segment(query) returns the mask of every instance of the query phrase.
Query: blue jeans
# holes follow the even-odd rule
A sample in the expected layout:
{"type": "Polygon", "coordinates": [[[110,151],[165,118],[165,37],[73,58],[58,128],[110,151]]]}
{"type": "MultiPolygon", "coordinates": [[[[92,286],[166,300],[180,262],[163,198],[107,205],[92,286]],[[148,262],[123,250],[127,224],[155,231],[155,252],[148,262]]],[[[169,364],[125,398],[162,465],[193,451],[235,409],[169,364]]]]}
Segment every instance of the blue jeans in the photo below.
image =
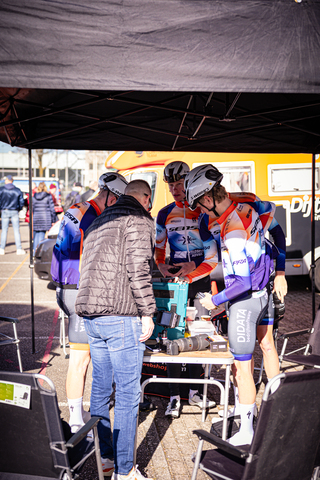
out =
{"type": "Polygon", "coordinates": [[[21,242],[19,227],[19,214],[18,210],[2,210],[1,213],[2,227],[1,240],[1,244],[0,248],[5,250],[7,235],[10,219],[13,227],[16,249],[18,250],[22,249],[21,242]]]}
{"type": "Polygon", "coordinates": [[[33,255],[35,255],[36,249],[38,245],[45,237],[45,235],[46,231],[34,231],[33,246],[33,255]]]}
{"type": "Polygon", "coordinates": [[[84,317],[85,326],[88,337],[93,368],[90,411],[92,415],[103,417],[98,426],[101,456],[105,458],[115,458],[115,472],[126,476],[133,467],[133,454],[140,394],[141,390],[140,381],[145,344],[138,341],[142,333],[142,324],[139,317],[112,316],[102,316],[100,317],[84,317]],[[112,446],[109,408],[110,398],[113,388],[113,381],[116,386],[114,423],[113,430],[113,444],[112,446]]]}

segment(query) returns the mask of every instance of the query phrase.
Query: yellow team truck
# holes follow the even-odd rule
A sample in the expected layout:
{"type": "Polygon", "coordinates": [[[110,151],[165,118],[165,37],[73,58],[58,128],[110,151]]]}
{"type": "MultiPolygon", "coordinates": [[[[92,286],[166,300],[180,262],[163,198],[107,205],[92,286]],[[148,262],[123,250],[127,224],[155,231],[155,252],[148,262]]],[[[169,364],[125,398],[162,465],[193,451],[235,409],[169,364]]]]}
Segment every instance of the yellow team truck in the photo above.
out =
{"type": "MultiPolygon", "coordinates": [[[[162,152],[111,152],[106,161],[106,167],[116,169],[130,181],[134,179],[144,179],[151,185],[153,205],[151,213],[155,218],[160,209],[173,201],[168,189],[168,185],[163,181],[163,171],[166,165],[173,161],[182,161],[188,164],[191,169],[199,165],[209,163],[214,165],[223,173],[224,178],[222,183],[229,192],[249,191],[255,193],[260,199],[274,202],[277,206],[276,218],[285,232],[287,253],[286,266],[286,275],[306,275],[310,274],[311,254],[311,194],[312,160],[311,154],[268,154],[226,153],[162,152]]],[[[315,176],[315,191],[316,195],[315,204],[315,257],[316,261],[315,274],[316,289],[320,291],[320,164],[317,157],[315,176]]]]}

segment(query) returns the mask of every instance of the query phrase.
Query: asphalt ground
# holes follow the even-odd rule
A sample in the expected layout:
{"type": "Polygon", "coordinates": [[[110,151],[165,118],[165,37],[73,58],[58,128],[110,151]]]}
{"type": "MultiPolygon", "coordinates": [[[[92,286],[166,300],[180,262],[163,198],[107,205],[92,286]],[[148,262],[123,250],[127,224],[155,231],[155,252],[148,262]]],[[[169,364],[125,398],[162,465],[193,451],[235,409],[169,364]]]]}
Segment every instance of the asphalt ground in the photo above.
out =
{"type": "MultiPolygon", "coordinates": [[[[19,319],[18,330],[22,358],[23,370],[29,372],[43,373],[53,380],[56,388],[62,418],[68,421],[69,416],[65,388],[65,382],[68,364],[60,344],[60,324],[54,290],[49,282],[39,279],[34,273],[33,278],[34,302],[34,353],[33,351],[31,309],[31,284],[29,262],[29,240],[28,225],[21,220],[20,227],[22,246],[28,253],[24,256],[16,256],[12,225],[9,229],[5,255],[0,257],[0,315],[19,319]]],[[[212,419],[217,417],[219,405],[209,411],[204,423],[201,422],[201,411],[196,407],[191,407],[184,401],[180,419],[169,420],[164,414],[168,400],[160,397],[149,396],[156,409],[140,413],[139,420],[137,462],[142,473],[157,480],[184,480],[191,477],[193,465],[191,458],[197,447],[197,437],[191,432],[199,427],[210,431],[212,419]]],[[[307,277],[293,277],[288,280],[289,292],[286,298],[286,311],[284,319],[280,322],[278,334],[310,327],[312,323],[312,297],[307,277]]],[[[0,349],[0,370],[19,371],[15,346],[5,346],[0,349]]],[[[94,458],[89,460],[80,475],[80,479],[92,480],[97,478],[97,471],[94,458]]],[[[89,410],[92,369],[89,365],[84,398],[85,409],[89,410]]],[[[264,373],[262,384],[257,389],[257,403],[259,407],[267,378],[264,373]]],[[[224,368],[212,366],[212,377],[224,379],[224,368]]],[[[291,344],[292,349],[305,344],[308,336],[294,338],[291,344]]],[[[216,386],[208,386],[209,397],[218,401],[220,397],[216,386]]],[[[256,365],[260,365],[261,361],[260,349],[257,345],[254,357],[256,365]]],[[[1,332],[11,334],[12,326],[0,324],[1,332]]],[[[202,472],[198,472],[198,479],[209,478],[202,472]]],[[[320,294],[316,294],[316,309],[320,302],[320,294]]],[[[229,402],[233,405],[233,393],[231,388],[229,402]]],[[[278,342],[278,352],[280,352],[282,341],[278,342]]],[[[283,364],[284,369],[289,369],[288,364],[283,364]]],[[[111,419],[114,414],[111,408],[111,419]]],[[[259,372],[255,372],[256,380],[259,372]]]]}

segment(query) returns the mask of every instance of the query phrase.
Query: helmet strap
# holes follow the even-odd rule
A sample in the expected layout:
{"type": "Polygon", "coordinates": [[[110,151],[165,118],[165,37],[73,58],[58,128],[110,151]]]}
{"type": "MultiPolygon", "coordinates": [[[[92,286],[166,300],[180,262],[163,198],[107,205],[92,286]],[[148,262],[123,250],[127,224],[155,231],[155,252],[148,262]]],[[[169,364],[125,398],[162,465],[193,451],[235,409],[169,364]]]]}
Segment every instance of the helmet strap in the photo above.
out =
{"type": "Polygon", "coordinates": [[[109,207],[108,206],[108,202],[110,191],[111,190],[107,189],[107,194],[105,204],[105,208],[109,207]]]}

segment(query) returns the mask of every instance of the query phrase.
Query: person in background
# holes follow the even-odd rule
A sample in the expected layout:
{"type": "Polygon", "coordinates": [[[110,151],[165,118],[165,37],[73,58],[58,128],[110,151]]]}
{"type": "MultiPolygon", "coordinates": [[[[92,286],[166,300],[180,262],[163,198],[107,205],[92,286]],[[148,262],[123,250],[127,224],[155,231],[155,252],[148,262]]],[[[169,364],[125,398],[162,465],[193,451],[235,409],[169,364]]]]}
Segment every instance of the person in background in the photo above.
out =
{"type": "Polygon", "coordinates": [[[73,185],[71,192],[68,194],[65,200],[64,206],[63,209],[65,213],[73,204],[81,202],[81,198],[82,184],[79,182],[75,182],[73,185]]]}
{"type": "Polygon", "coordinates": [[[81,196],[81,201],[87,201],[96,191],[98,187],[98,182],[95,180],[94,180],[89,183],[89,189],[84,192],[81,196]]]}
{"type": "Polygon", "coordinates": [[[5,250],[10,219],[13,227],[16,248],[16,255],[24,255],[26,252],[22,249],[20,232],[19,227],[19,211],[24,207],[24,201],[22,191],[13,184],[13,179],[11,175],[8,175],[5,180],[5,185],[0,188],[0,204],[2,228],[0,250],[0,255],[5,255],[5,250]]]}
{"type": "Polygon", "coordinates": [[[59,214],[63,213],[63,209],[61,204],[56,197],[57,187],[55,184],[51,183],[49,189],[50,193],[52,196],[53,201],[55,209],[55,211],[59,218],[59,214]]]}
{"type": "MultiPolygon", "coordinates": [[[[26,194],[25,202],[25,206],[27,209],[26,211],[25,222],[30,223],[30,206],[29,197],[29,193],[26,194]]],[[[32,196],[36,193],[37,189],[37,186],[35,182],[32,182],[32,196]]]]}
{"type": "Polygon", "coordinates": [[[151,266],[154,242],[154,222],[149,212],[151,197],[151,190],[149,184],[142,180],[134,180],[126,186],[125,194],[112,206],[104,211],[91,225],[86,231],[78,296],[76,302],[76,313],[83,317],[89,340],[93,369],[92,375],[91,414],[102,418],[98,425],[99,440],[104,472],[108,476],[114,469],[113,480],[145,480],[133,463],[138,410],[141,390],[141,374],[145,342],[152,334],[154,326],[153,317],[156,307],[152,284],[151,266]],[[113,429],[113,436],[111,432],[109,407],[114,382],[116,387],[113,429]]]}
{"type": "Polygon", "coordinates": [[[191,209],[201,208],[202,213],[215,217],[220,225],[221,251],[225,285],[225,289],[213,296],[207,292],[201,302],[208,310],[213,310],[223,303],[229,302],[229,312],[228,333],[230,349],[235,358],[232,370],[239,392],[239,407],[241,419],[240,431],[228,440],[232,445],[243,445],[251,443],[253,436],[253,422],[256,392],[252,371],[252,355],[255,347],[257,326],[265,316],[268,309],[268,290],[269,278],[273,268],[273,260],[267,252],[264,231],[259,215],[251,205],[232,201],[221,183],[223,176],[212,164],[194,168],[185,179],[186,196],[191,209]]]}
{"type": "Polygon", "coordinates": [[[75,302],[78,291],[80,274],[80,263],[82,254],[83,238],[87,229],[96,218],[108,207],[115,204],[117,200],[124,192],[127,182],[122,176],[116,173],[106,173],[100,176],[98,184],[99,192],[96,198],[87,202],[81,202],[74,205],[66,212],[62,220],[56,244],[54,247],[51,268],[51,275],[56,288],[56,296],[58,305],[68,317],[68,334],[70,349],[70,355],[66,383],[66,391],[70,416],[69,423],[73,434],[90,418],[90,414],[83,409],[83,396],[86,374],[90,359],[90,353],[87,335],[84,326],[83,319],[75,313],[75,302]]]}
{"type": "MultiPolygon", "coordinates": [[[[208,314],[206,310],[195,298],[198,291],[210,291],[210,273],[216,266],[218,261],[214,242],[208,243],[205,249],[199,232],[198,219],[201,210],[191,211],[185,197],[184,180],[190,169],[186,163],[179,161],[168,163],[164,170],[164,181],[168,184],[170,192],[175,201],[159,211],[156,222],[156,238],[155,261],[162,275],[171,278],[179,277],[189,283],[188,296],[190,303],[197,308],[199,316],[208,314]],[[169,241],[170,253],[169,265],[166,262],[166,247],[169,241]],[[177,271],[173,272],[173,266],[177,271]]],[[[178,418],[180,414],[180,389],[177,383],[169,383],[170,399],[165,415],[178,418]]],[[[201,408],[203,404],[202,390],[200,384],[190,382],[189,389],[189,404],[201,408]]],[[[167,378],[181,378],[181,366],[177,364],[167,364],[167,378]]],[[[203,370],[202,365],[196,365],[188,364],[188,371],[190,379],[200,379],[203,370]]],[[[206,406],[211,408],[216,405],[214,401],[207,400],[206,406]]]]}
{"type": "Polygon", "coordinates": [[[45,182],[40,182],[35,193],[33,197],[32,205],[33,221],[33,255],[35,255],[36,249],[38,245],[45,237],[46,233],[57,220],[57,216],[54,207],[54,205],[51,194],[48,191],[45,182]]]}

